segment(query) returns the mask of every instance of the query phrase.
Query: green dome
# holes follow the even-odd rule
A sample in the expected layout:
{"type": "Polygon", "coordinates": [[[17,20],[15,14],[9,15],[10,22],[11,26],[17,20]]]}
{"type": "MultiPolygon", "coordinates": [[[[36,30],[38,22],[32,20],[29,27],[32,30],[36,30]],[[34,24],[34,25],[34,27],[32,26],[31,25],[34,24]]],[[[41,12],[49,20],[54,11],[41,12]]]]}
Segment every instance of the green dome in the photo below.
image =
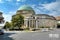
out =
{"type": "Polygon", "coordinates": [[[33,10],[33,8],[27,5],[24,5],[22,6],[17,10],[33,10]]]}

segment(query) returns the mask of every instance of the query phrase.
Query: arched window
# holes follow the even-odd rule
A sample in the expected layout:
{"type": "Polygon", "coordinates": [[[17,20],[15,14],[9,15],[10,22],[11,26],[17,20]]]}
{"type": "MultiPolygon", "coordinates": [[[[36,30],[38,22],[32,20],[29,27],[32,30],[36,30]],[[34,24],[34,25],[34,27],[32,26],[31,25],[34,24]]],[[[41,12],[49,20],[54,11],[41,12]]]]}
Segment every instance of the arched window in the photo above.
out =
{"type": "Polygon", "coordinates": [[[32,18],[35,19],[35,17],[32,18]]]}

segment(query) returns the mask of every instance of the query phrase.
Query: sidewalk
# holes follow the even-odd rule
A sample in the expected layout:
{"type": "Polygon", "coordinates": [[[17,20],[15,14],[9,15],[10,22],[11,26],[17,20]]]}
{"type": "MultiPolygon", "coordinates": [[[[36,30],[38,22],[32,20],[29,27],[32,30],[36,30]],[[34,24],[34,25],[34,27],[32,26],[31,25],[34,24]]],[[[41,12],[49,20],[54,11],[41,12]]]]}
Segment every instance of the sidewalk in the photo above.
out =
{"type": "Polygon", "coordinates": [[[19,33],[22,32],[20,33],[25,32],[39,32],[37,31],[3,31],[6,33],[19,33]]]}

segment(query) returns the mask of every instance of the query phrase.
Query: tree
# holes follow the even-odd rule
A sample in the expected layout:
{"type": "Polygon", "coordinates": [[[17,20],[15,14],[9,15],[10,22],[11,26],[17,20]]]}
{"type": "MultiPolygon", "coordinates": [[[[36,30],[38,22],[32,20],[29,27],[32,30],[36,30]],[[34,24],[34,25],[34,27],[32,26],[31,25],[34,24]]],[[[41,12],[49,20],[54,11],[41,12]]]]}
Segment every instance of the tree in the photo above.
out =
{"type": "Polygon", "coordinates": [[[14,15],[12,17],[12,23],[13,27],[18,27],[20,30],[21,27],[24,23],[24,17],[22,15],[18,14],[14,15]]]}
{"type": "Polygon", "coordinates": [[[6,22],[4,28],[5,29],[7,29],[11,27],[11,24],[8,22],[6,22]]]}

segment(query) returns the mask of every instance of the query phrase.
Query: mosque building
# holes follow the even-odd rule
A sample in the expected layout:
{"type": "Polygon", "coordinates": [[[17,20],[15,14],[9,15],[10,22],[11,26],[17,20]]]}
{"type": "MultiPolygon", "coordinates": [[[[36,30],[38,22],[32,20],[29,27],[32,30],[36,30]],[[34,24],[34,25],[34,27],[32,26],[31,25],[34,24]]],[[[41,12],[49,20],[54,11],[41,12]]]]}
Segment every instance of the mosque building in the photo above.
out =
{"type": "Polygon", "coordinates": [[[22,14],[20,15],[24,16],[24,27],[27,27],[31,29],[35,29],[46,28],[56,28],[57,26],[56,20],[55,17],[45,14],[41,14],[35,13],[35,12],[32,7],[31,7],[27,5],[25,5],[21,6],[17,11],[16,14],[22,14]]]}

